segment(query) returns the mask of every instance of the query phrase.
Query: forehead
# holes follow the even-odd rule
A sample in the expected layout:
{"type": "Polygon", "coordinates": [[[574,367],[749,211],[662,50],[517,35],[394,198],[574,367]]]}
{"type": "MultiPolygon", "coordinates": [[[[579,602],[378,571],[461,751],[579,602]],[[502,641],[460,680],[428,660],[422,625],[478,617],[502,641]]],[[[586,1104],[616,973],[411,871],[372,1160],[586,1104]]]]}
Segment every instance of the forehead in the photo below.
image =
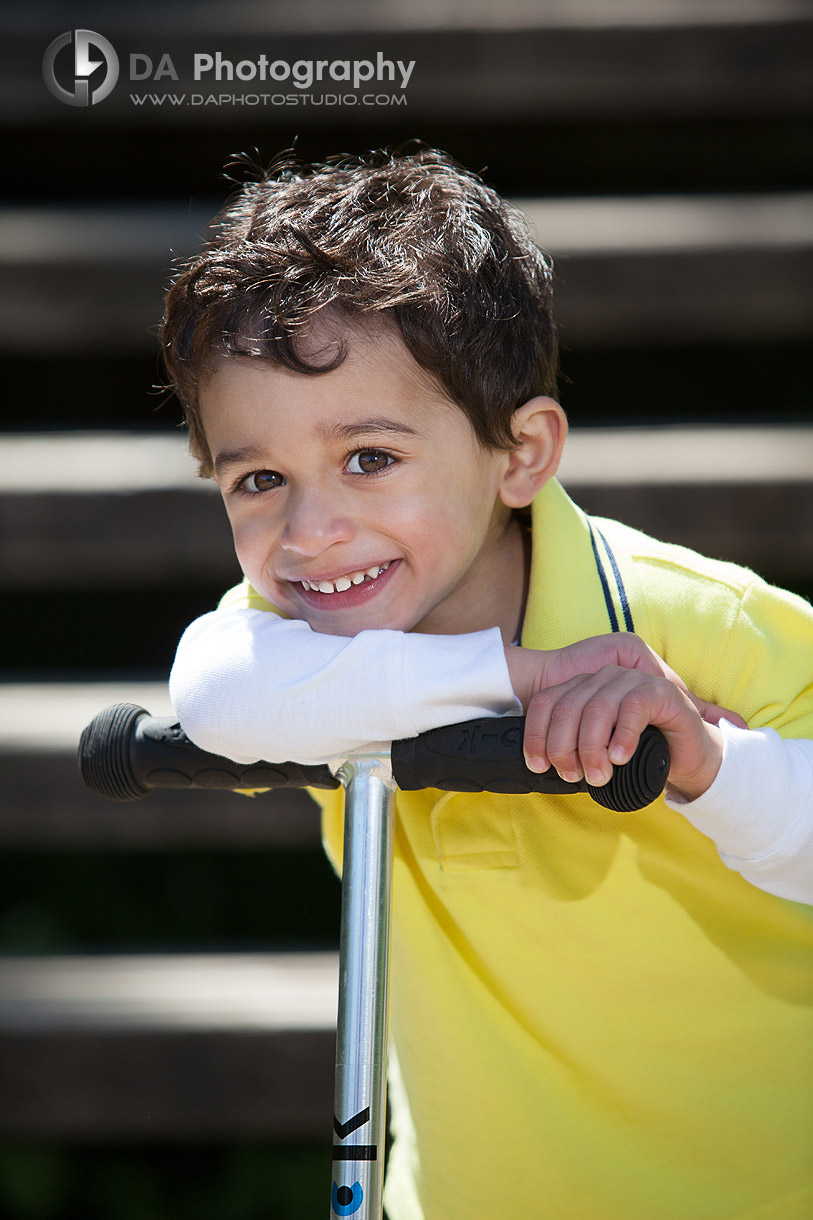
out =
{"type": "Polygon", "coordinates": [[[199,398],[201,421],[211,448],[215,450],[221,437],[240,430],[309,430],[318,434],[364,418],[400,421],[415,430],[428,431],[453,424],[469,430],[469,421],[460,408],[451,402],[436,380],[417,364],[394,326],[385,322],[343,324],[331,318],[310,329],[299,348],[304,359],[318,368],[344,353],[337,367],[326,373],[299,373],[262,357],[233,355],[220,359],[202,385],[199,398]]]}

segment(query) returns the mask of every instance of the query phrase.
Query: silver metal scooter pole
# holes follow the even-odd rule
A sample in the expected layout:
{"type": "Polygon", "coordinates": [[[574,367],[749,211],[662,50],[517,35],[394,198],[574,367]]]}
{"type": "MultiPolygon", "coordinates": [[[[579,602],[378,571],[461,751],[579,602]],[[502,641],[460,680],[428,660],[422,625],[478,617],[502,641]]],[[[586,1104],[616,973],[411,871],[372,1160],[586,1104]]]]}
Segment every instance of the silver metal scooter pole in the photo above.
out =
{"type": "Polygon", "coordinates": [[[331,1217],[357,1216],[361,1220],[380,1220],[385,1139],[389,929],[394,797],[396,785],[405,791],[426,789],[559,794],[586,790],[603,807],[627,813],[646,807],[664,790],[670,764],[668,745],[658,729],[644,729],[633,759],[616,769],[606,787],[565,783],[553,770],[540,775],[527,770],[522,755],[523,724],[520,718],[487,718],[436,730],[394,743],[389,753],[360,755],[346,760],[335,776],[327,766],[261,762],[244,765],[196,749],[173,717],[154,718],[136,704],[116,704],[100,712],[83,732],[78,753],[83,777],[92,790],[113,801],[138,801],[154,788],[257,789],[306,786],[335,789],[340,781],[347,788],[340,944],[340,967],[331,1217]]]}
{"type": "Polygon", "coordinates": [[[388,1026],[388,971],[395,784],[389,754],[351,758],[336,773],[346,789],[340,944],[340,970],[336,1060],[331,1218],[354,1216],[359,1220],[380,1220],[382,1209],[386,1107],[386,1069],[388,1026]]]}

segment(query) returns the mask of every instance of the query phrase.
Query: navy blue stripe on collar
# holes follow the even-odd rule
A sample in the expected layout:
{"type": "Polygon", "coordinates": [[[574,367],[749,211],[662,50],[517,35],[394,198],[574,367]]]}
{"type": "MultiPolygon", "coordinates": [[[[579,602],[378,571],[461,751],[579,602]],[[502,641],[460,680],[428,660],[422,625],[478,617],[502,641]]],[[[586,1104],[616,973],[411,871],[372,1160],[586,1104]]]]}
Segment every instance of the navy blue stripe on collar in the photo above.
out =
{"type": "Polygon", "coordinates": [[[615,581],[626,630],[631,632],[635,630],[630,606],[619,568],[613,552],[604,534],[599,530],[599,534],[605,547],[615,581]]]}
{"type": "MultiPolygon", "coordinates": [[[[588,519],[591,543],[598,574],[601,584],[612,632],[618,632],[620,628],[607,573],[599,551],[592,522],[588,519]]],[[[609,561],[610,570],[617,593],[623,617],[625,630],[631,632],[635,630],[629,602],[616,559],[604,534],[598,531],[609,561]]]]}

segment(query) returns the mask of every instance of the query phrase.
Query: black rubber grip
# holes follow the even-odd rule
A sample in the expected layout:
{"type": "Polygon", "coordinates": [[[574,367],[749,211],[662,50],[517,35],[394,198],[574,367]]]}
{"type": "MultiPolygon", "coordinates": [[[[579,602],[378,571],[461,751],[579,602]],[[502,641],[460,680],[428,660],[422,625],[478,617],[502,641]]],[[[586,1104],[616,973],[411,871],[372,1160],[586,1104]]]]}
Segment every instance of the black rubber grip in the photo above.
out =
{"type": "Polygon", "coordinates": [[[201,750],[190,742],[177,720],[171,717],[153,717],[138,705],[118,704],[101,711],[83,732],[80,740],[78,759],[84,782],[98,794],[115,801],[134,801],[156,788],[226,790],[295,787],[338,788],[339,782],[326,766],[307,766],[295,763],[274,764],[262,762],[245,765],[201,750]]]}
{"type": "Polygon", "coordinates": [[[480,719],[427,732],[415,738],[394,742],[392,748],[393,773],[399,787],[407,791],[430,787],[451,791],[472,792],[565,794],[580,792],[587,793],[598,803],[617,812],[632,812],[648,805],[660,795],[665,785],[670,765],[668,745],[660,731],[651,726],[644,730],[635,753],[628,763],[614,768],[612,777],[606,785],[594,788],[584,780],[574,784],[563,781],[553,768],[541,774],[532,772],[525,765],[522,747],[524,720],[520,717],[480,719]]]}
{"type": "MultiPolygon", "coordinates": [[[[540,775],[527,769],[522,753],[523,719],[515,717],[480,719],[427,732],[418,737],[394,742],[391,753],[394,779],[404,791],[431,788],[462,792],[533,793],[559,794],[585,792],[601,805],[619,812],[631,812],[650,804],[663,790],[669,770],[669,749],[660,731],[651,727],[644,731],[631,762],[616,768],[609,783],[601,787],[567,783],[552,769],[540,775]]],[[[135,704],[118,704],[99,713],[81,735],[78,763],[87,786],[100,795],[119,802],[142,799],[152,789],[251,789],[293,787],[337,788],[339,784],[327,766],[261,762],[245,765],[200,750],[189,741],[178,722],[171,717],[155,718],[135,704]]]]}

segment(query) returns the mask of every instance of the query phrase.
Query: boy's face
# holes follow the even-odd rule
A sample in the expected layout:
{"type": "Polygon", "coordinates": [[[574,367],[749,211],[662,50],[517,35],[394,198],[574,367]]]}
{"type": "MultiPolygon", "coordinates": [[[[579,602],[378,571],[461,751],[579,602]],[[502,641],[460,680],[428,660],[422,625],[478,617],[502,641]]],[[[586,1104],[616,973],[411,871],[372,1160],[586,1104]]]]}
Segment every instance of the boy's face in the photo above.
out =
{"type": "MultiPolygon", "coordinates": [[[[232,528],[238,558],[252,585],[276,607],[320,632],[350,636],[368,627],[453,633],[500,625],[506,639],[513,638],[521,616],[524,579],[523,547],[519,530],[499,496],[509,455],[481,448],[467,418],[416,364],[400,337],[388,325],[379,323],[342,333],[348,355],[335,371],[311,377],[256,358],[225,359],[208,378],[200,396],[201,419],[232,528]]],[[[311,339],[312,351],[329,351],[337,332],[325,323],[311,339]]]]}

